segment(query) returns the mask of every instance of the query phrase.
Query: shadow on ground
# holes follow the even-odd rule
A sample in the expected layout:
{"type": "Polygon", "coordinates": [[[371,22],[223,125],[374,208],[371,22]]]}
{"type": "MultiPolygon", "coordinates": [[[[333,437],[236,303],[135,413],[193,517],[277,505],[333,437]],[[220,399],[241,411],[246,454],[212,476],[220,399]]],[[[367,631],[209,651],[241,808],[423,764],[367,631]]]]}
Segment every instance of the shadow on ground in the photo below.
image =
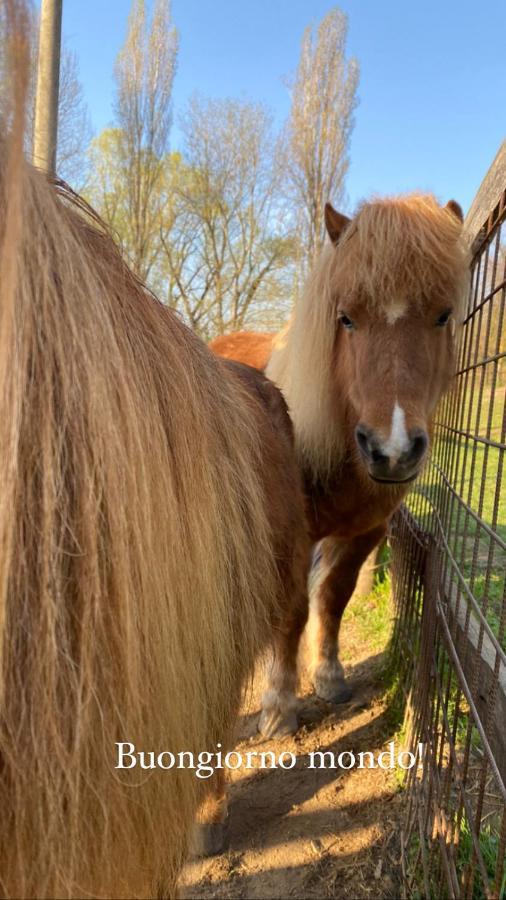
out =
{"type": "MultiPolygon", "coordinates": [[[[233,772],[230,793],[227,848],[220,856],[204,860],[194,860],[187,866],[181,889],[182,898],[290,898],[294,897],[387,898],[400,896],[399,831],[402,803],[398,774],[379,768],[329,769],[330,757],[326,757],[326,768],[308,768],[310,753],[331,751],[336,757],[344,751],[380,753],[394,737],[395,724],[385,698],[382,670],[383,653],[370,656],[357,638],[346,673],[354,692],[351,701],[338,707],[317,699],[307,678],[302,678],[298,734],[279,740],[264,740],[255,732],[262,686],[258,678],[240,722],[239,751],[272,751],[277,755],[288,750],[297,757],[294,769],[268,768],[233,772]]],[[[353,629],[349,629],[344,640],[354,641],[353,629]]]]}

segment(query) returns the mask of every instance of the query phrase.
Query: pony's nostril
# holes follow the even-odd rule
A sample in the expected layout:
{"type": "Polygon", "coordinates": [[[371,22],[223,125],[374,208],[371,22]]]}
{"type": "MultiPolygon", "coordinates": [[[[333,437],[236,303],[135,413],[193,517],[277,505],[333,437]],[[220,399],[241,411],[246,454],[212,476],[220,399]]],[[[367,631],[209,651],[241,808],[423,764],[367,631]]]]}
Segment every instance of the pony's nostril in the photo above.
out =
{"type": "Polygon", "coordinates": [[[409,454],[409,458],[414,462],[421,460],[427,450],[428,442],[428,438],[425,432],[420,432],[412,436],[411,448],[409,454]]]}
{"type": "Polygon", "coordinates": [[[359,424],[355,430],[355,435],[357,443],[359,447],[362,452],[367,458],[371,458],[371,447],[369,441],[369,430],[364,426],[359,424]]]}
{"type": "Polygon", "coordinates": [[[358,446],[367,462],[375,465],[384,464],[387,458],[380,447],[379,443],[373,431],[365,425],[359,424],[355,430],[355,434],[358,446]]]}

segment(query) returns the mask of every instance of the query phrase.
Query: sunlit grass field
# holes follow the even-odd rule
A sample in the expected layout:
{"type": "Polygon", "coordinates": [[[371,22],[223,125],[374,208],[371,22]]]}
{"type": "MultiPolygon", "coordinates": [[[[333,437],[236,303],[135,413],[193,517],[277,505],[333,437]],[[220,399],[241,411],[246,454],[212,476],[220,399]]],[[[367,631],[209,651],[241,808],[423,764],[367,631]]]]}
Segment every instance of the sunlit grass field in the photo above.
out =
{"type": "MultiPolygon", "coordinates": [[[[424,475],[408,499],[408,504],[420,524],[435,535],[439,542],[445,543],[454,561],[450,566],[450,577],[461,593],[465,595],[464,583],[477,601],[492,631],[506,650],[505,578],[506,572],[506,505],[505,494],[506,478],[504,450],[440,428],[431,461],[424,475]]],[[[494,392],[485,388],[480,404],[478,391],[469,394],[455,420],[455,429],[498,443],[505,442],[505,386],[498,386],[494,392]]]]}

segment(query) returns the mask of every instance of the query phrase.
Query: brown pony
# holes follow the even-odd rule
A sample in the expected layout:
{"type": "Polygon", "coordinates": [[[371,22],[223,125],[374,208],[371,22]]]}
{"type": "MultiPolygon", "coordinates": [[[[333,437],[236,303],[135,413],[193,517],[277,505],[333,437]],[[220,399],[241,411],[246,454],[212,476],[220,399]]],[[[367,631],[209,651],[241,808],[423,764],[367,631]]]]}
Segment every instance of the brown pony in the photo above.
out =
{"type": "Polygon", "coordinates": [[[23,160],[23,111],[27,72],[28,16],[23,2],[7,0],[12,101],[0,148],[0,897],[173,897],[204,783],[189,768],[117,770],[117,742],[131,742],[140,751],[200,754],[226,742],[240,702],[241,687],[271,635],[273,624],[291,631],[290,609],[303,618],[309,546],[303,516],[303,499],[286,408],[279,392],[260,373],[217,359],[171,312],[154,299],[130,272],[99,220],[70,190],[58,189],[23,160]]]}
{"type": "Polygon", "coordinates": [[[305,483],[312,540],[322,542],[323,576],[311,618],[314,629],[313,678],[317,694],[328,701],[343,702],[351,697],[338,656],[338,634],[342,615],[353,592],[362,563],[386,533],[387,523],[427,459],[433,413],[440,397],[449,386],[454,368],[457,328],[461,320],[468,277],[468,259],[462,240],[462,211],[453,200],[444,209],[428,194],[366,202],[351,221],[326,205],[326,227],[331,240],[319,258],[286,329],[279,336],[242,333],[219,338],[210,345],[217,354],[248,361],[264,370],[283,391],[295,428],[297,450],[305,483]]]}

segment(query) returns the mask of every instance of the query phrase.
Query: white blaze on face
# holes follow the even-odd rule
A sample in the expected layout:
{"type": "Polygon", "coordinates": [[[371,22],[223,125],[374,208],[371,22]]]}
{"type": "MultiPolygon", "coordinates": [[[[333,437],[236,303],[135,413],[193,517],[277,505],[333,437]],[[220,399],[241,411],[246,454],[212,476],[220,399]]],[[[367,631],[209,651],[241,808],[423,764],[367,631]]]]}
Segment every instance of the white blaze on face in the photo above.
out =
{"type": "Polygon", "coordinates": [[[385,314],[388,325],[393,325],[401,318],[405,315],[406,311],[406,307],[405,303],[399,302],[393,304],[386,310],[385,314]]]}
{"type": "Polygon", "coordinates": [[[396,463],[403,452],[409,449],[410,443],[406,428],[405,414],[403,410],[396,401],[392,416],[391,432],[388,439],[381,448],[384,455],[388,456],[392,465],[396,463]]]}

